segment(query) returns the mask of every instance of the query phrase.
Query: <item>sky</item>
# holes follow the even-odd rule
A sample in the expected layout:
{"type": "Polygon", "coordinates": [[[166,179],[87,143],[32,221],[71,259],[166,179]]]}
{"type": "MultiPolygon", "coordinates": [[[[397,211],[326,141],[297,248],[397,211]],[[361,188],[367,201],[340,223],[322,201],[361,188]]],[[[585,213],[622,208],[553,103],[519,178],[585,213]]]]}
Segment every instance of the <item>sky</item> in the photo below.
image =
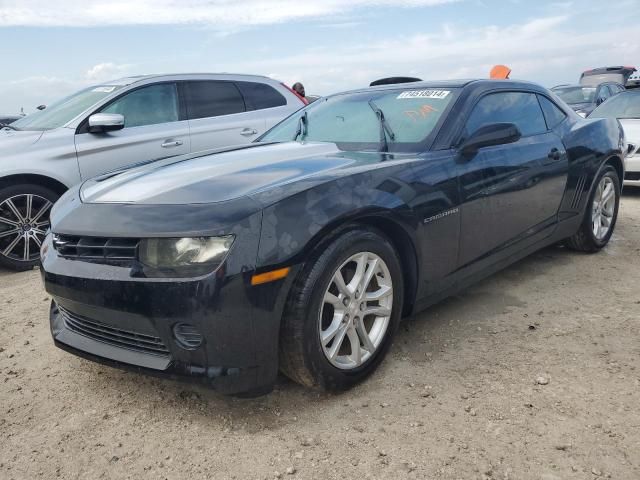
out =
{"type": "Polygon", "coordinates": [[[486,77],[493,64],[507,64],[513,69],[512,78],[531,80],[549,86],[577,81],[582,70],[607,65],[640,65],[640,0],[572,0],[562,1],[526,0],[126,0],[0,0],[0,42],[1,48],[0,109],[2,113],[32,112],[38,104],[47,104],[88,85],[104,83],[123,76],[152,73],[217,72],[265,74],[290,84],[302,80],[308,94],[327,94],[368,85],[374,78],[407,74],[427,80],[486,77]]]}

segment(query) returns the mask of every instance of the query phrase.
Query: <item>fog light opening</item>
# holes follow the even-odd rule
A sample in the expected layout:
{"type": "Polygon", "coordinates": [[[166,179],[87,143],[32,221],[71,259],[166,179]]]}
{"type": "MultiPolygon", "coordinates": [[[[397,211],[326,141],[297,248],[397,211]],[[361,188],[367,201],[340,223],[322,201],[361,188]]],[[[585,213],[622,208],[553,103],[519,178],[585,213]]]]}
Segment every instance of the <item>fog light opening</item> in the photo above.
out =
{"type": "Polygon", "coordinates": [[[203,342],[203,337],[193,325],[182,323],[178,323],[173,328],[173,334],[179,346],[187,350],[193,350],[198,348],[203,342]]]}

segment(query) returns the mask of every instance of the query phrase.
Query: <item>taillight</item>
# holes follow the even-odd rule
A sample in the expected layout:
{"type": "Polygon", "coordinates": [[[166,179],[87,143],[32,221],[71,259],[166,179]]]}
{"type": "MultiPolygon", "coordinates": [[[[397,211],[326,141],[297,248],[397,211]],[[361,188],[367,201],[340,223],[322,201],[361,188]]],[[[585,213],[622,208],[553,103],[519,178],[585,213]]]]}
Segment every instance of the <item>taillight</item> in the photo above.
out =
{"type": "Polygon", "coordinates": [[[308,105],[309,103],[309,101],[304,97],[303,97],[300,95],[294,90],[285,84],[283,83],[280,84],[296,96],[304,105],[308,105]]]}

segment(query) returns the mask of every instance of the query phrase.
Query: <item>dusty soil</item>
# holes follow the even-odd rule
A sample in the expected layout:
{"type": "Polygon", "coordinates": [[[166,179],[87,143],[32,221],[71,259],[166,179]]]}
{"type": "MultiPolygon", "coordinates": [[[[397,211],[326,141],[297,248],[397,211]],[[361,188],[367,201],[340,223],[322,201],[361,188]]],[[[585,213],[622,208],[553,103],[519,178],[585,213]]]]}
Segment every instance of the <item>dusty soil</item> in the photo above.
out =
{"type": "Polygon", "coordinates": [[[20,274],[0,273],[0,479],[64,478],[243,479],[297,478],[540,479],[640,479],[640,190],[624,195],[618,228],[610,246],[598,255],[576,254],[557,247],[547,249],[404,323],[388,358],[373,378],[354,390],[338,396],[318,394],[281,379],[274,394],[254,400],[227,399],[209,390],[117,371],[69,355],[52,346],[47,322],[48,300],[36,271],[20,274]]]}

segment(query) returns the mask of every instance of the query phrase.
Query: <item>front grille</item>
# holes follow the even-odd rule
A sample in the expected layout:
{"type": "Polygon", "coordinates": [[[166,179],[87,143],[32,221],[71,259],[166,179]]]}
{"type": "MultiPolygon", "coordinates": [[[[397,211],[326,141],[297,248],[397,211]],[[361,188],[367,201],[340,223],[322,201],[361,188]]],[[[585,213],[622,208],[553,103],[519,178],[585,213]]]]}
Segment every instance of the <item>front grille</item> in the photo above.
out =
{"type": "Polygon", "coordinates": [[[112,263],[125,263],[133,261],[136,257],[136,250],[140,239],[124,238],[112,238],[96,237],[74,236],[53,234],[53,245],[60,255],[66,258],[97,262],[112,263]]]}
{"type": "Polygon", "coordinates": [[[70,330],[74,332],[92,339],[118,347],[136,351],[141,353],[164,356],[168,355],[169,351],[160,338],[131,331],[121,329],[91,320],[81,316],[76,315],[59,306],[59,311],[63,318],[65,326],[70,330]]]}
{"type": "Polygon", "coordinates": [[[635,181],[639,181],[640,179],[640,172],[626,172],[625,175],[625,180],[635,181]]]}

